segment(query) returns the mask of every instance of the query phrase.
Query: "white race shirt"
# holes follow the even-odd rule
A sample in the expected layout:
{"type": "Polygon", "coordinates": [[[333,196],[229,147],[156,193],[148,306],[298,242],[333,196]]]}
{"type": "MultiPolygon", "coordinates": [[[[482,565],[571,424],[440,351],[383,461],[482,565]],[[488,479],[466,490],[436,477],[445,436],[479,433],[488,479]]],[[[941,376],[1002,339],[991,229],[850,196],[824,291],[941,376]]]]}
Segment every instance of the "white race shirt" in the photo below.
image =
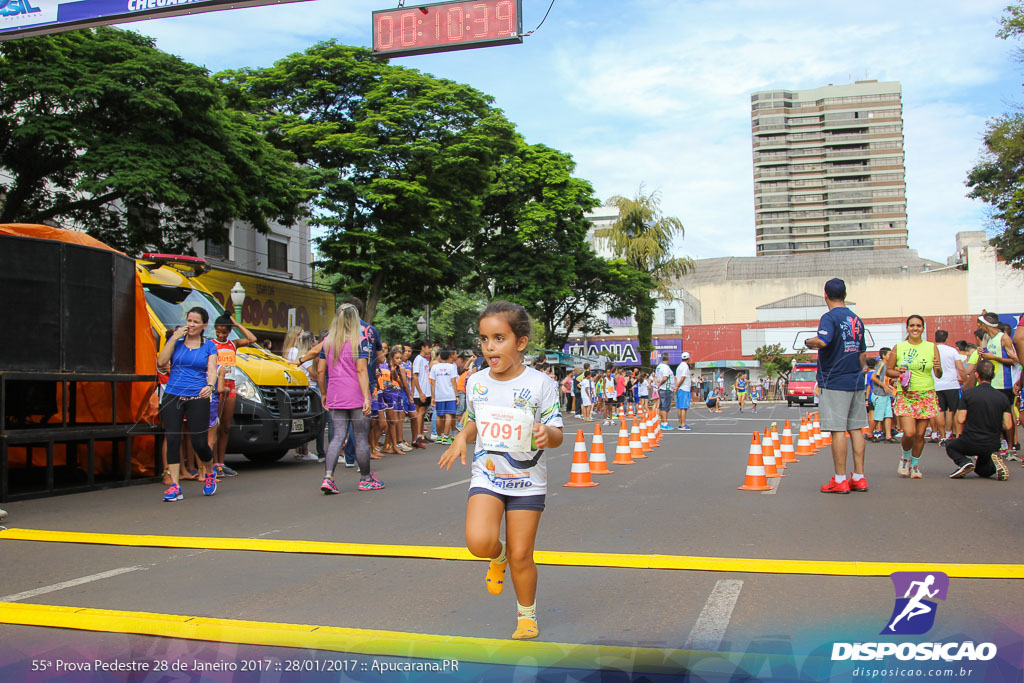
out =
{"type": "Polygon", "coordinates": [[[457,366],[451,363],[439,362],[429,370],[428,377],[434,380],[434,397],[436,401],[452,401],[456,400],[456,395],[452,380],[457,377],[457,366]]]}
{"type": "Polygon", "coordinates": [[[686,392],[691,392],[691,372],[689,364],[682,360],[676,370],[675,378],[677,383],[681,380],[683,381],[679,386],[679,390],[686,392]]]}
{"type": "Polygon", "coordinates": [[[517,378],[501,382],[490,377],[490,367],[470,376],[466,382],[468,419],[475,420],[479,438],[474,446],[471,487],[485,488],[505,495],[516,496],[541,495],[547,493],[546,462],[542,457],[543,450],[513,452],[484,449],[481,443],[481,432],[504,426],[484,423],[482,417],[491,410],[508,409],[523,413],[520,418],[529,423],[562,428],[563,422],[559,407],[557,385],[549,376],[527,366],[517,378]]]}
{"type": "Polygon", "coordinates": [[[957,349],[945,344],[937,343],[935,345],[938,351],[942,370],[942,378],[935,378],[933,373],[935,391],[948,390],[959,390],[960,388],[956,366],[956,361],[960,358],[957,349]]]}
{"type": "Polygon", "coordinates": [[[431,393],[428,376],[429,370],[429,361],[422,355],[417,355],[413,362],[413,367],[414,381],[416,381],[418,376],[419,391],[420,391],[418,398],[426,397],[429,398],[431,393]]]}
{"type": "Polygon", "coordinates": [[[657,388],[657,391],[667,391],[673,388],[671,381],[673,377],[673,372],[666,362],[662,362],[656,367],[655,374],[655,384],[657,388]],[[667,379],[663,384],[662,379],[667,379]]]}

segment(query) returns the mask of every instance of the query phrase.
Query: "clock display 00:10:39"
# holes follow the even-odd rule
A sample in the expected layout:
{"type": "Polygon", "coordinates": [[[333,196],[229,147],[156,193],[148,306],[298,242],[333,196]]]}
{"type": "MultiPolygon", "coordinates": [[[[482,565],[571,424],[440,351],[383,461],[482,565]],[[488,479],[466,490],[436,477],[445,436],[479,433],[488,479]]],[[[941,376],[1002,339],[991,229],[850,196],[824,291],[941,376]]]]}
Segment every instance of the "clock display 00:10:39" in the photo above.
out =
{"type": "Polygon", "coordinates": [[[521,0],[479,0],[475,2],[446,2],[428,5],[373,12],[373,53],[384,56],[398,56],[429,53],[493,45],[521,43],[521,0]]]}

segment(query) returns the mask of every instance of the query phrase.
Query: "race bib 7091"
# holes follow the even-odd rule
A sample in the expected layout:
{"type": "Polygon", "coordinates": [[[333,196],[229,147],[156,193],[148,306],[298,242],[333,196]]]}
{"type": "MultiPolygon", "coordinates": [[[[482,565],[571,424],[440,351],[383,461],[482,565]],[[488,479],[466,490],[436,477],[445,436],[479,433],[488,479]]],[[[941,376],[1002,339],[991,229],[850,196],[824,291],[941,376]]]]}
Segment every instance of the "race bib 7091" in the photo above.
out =
{"type": "Polygon", "coordinates": [[[528,452],[534,450],[532,433],[534,422],[532,413],[509,407],[486,405],[476,406],[477,445],[485,450],[512,452],[528,452]]]}

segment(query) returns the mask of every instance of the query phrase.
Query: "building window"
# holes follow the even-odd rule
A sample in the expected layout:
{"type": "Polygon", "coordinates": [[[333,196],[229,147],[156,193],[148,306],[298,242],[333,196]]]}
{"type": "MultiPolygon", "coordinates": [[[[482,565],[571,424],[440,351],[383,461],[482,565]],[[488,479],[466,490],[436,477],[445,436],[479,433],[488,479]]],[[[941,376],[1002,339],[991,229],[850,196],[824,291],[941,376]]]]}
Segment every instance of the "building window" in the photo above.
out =
{"type": "Polygon", "coordinates": [[[674,326],[676,323],[676,309],[664,309],[664,322],[665,326],[674,326]]]}
{"type": "Polygon", "coordinates": [[[268,268],[274,270],[288,272],[288,247],[287,242],[280,242],[269,238],[268,243],[268,268]]]}
{"type": "Polygon", "coordinates": [[[227,239],[223,242],[219,242],[215,240],[205,239],[204,251],[206,258],[212,258],[226,260],[229,258],[229,242],[227,239]]]}

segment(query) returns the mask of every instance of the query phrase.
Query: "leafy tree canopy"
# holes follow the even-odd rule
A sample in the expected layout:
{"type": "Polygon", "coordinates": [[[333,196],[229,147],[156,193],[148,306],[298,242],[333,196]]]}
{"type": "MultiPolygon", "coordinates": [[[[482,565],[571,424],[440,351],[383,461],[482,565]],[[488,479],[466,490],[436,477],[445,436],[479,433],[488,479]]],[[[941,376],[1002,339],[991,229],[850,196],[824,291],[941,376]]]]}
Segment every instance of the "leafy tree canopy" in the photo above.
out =
{"type": "Polygon", "coordinates": [[[339,286],[362,296],[367,301],[366,319],[372,321],[382,297],[396,310],[409,310],[439,303],[445,291],[457,285],[474,263],[464,248],[471,237],[483,229],[482,202],[499,158],[513,149],[513,127],[491,103],[491,98],[469,87],[374,59],[368,50],[324,42],[277,62],[273,67],[222,74],[223,80],[236,90],[235,97],[261,119],[269,134],[316,170],[319,193],[314,202],[313,221],[327,232],[320,242],[324,268],[340,275],[339,286]]]}
{"type": "MultiPolygon", "coordinates": [[[[984,148],[981,161],[968,173],[966,184],[970,189],[968,196],[982,200],[991,207],[991,216],[998,230],[991,241],[1000,256],[1014,268],[1024,268],[1024,113],[1016,110],[988,121],[983,141],[984,148]]],[[[1018,1],[1008,6],[1001,20],[1001,28],[996,35],[1004,39],[1020,39],[1024,33],[1024,3],[1018,1]]]]}
{"type": "Polygon", "coordinates": [[[802,351],[795,353],[788,353],[786,348],[780,344],[772,344],[759,347],[754,351],[753,358],[760,363],[766,374],[770,377],[782,377],[787,380],[792,370],[793,362],[804,362],[810,358],[808,354],[802,351]]]}
{"type": "Polygon", "coordinates": [[[110,245],[134,254],[151,249],[188,253],[192,238],[226,239],[228,223],[240,218],[264,232],[272,219],[292,224],[301,214],[308,195],[305,171],[296,165],[294,156],[267,143],[250,115],[227,107],[222,89],[205,70],[155,48],[151,39],[129,31],[103,27],[0,42],[0,222],[44,222],[82,229],[110,245]]]}

